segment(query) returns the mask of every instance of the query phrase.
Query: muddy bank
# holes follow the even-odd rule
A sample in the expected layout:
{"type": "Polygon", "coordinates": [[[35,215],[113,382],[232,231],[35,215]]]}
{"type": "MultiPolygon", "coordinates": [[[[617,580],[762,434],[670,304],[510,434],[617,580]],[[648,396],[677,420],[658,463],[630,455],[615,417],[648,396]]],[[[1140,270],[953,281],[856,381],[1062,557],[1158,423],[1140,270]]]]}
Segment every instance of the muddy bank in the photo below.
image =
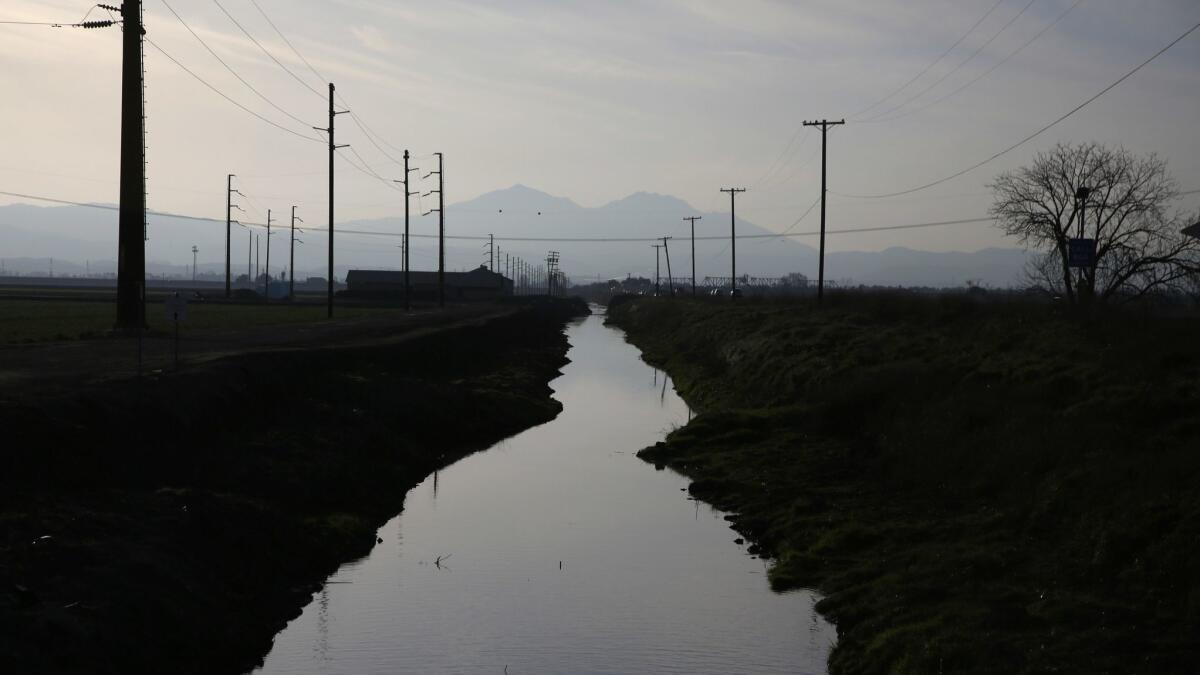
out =
{"type": "Polygon", "coordinates": [[[885,295],[876,297],[833,297],[822,311],[803,303],[722,303],[640,300],[610,306],[609,316],[652,361],[671,373],[679,391],[700,412],[692,422],[640,456],[693,478],[692,494],[732,513],[731,524],[774,560],[769,578],[776,589],[811,587],[826,594],[818,608],[838,626],[839,642],[829,660],[834,673],[1189,672],[1200,655],[1200,418],[1200,361],[1193,354],[1200,328],[1196,321],[1117,315],[1086,325],[1054,315],[1051,308],[885,295]]]}
{"type": "Polygon", "coordinates": [[[433,470],[559,413],[547,384],[565,361],[564,320],[585,308],[565,302],[515,310],[509,315],[371,346],[271,352],[226,358],[177,374],[75,390],[69,394],[4,392],[0,401],[0,427],[5,431],[0,476],[0,663],[13,672],[195,673],[244,672],[259,662],[274,635],[304,605],[320,582],[343,562],[366,553],[374,543],[374,529],[400,509],[406,490],[433,470]]]}

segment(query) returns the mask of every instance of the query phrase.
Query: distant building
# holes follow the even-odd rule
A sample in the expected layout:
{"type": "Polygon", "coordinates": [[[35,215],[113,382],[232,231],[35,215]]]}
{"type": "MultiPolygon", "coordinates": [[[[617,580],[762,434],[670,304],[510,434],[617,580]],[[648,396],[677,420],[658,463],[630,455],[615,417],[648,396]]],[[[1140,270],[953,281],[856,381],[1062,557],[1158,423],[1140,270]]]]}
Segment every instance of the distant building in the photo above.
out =
{"type": "MultiPolygon", "coordinates": [[[[468,272],[444,272],[445,293],[447,300],[480,300],[511,296],[513,292],[513,281],[501,275],[482,266],[468,272]]],[[[349,270],[346,280],[348,294],[367,297],[395,297],[404,293],[404,271],[363,270],[349,270]]],[[[436,298],[438,290],[438,273],[434,271],[414,271],[409,272],[412,297],[427,299],[436,298]]]]}

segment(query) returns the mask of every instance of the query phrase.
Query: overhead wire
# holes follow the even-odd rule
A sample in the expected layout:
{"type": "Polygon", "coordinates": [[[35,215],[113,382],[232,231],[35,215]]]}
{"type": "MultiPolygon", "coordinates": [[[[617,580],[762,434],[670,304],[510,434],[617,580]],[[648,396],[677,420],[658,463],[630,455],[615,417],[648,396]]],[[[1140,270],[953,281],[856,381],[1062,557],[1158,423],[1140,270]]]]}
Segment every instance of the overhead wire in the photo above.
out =
{"type": "Polygon", "coordinates": [[[861,123],[877,122],[918,99],[935,88],[974,59],[996,39],[1016,22],[1038,0],[1030,0],[1025,6],[987,40],[973,51],[970,55],[956,66],[939,77],[926,87],[907,99],[883,112],[857,121],[861,123]]]}
{"type": "Polygon", "coordinates": [[[991,162],[1022,146],[1070,117],[1123,82],[1200,28],[1200,23],[1197,23],[1153,55],[1091,97],[1058,118],[1017,142],[977,163],[943,178],[912,188],[891,193],[871,194],[839,194],[844,197],[863,199],[880,199],[909,194],[936,186],[966,174],[991,162]]]}
{"type": "MultiPolygon", "coordinates": [[[[386,157],[397,164],[402,163],[382,148],[379,143],[386,145],[394,151],[402,153],[404,151],[391,144],[381,135],[374,131],[349,104],[340,92],[335,92],[336,97],[348,111],[352,119],[372,144],[386,157]]],[[[256,0],[250,0],[256,9],[288,47],[317,78],[323,82],[328,81],[303,55],[278,27],[256,0]]],[[[303,80],[280,62],[259,43],[261,49],[294,78],[312,90],[303,80]]],[[[230,17],[252,41],[254,38],[230,15],[230,17]]],[[[219,5],[218,0],[212,0],[219,5]]],[[[321,96],[326,96],[313,90],[321,96]]]]}
{"type": "MultiPolygon", "coordinates": [[[[501,242],[594,243],[640,243],[661,241],[661,237],[494,237],[494,241],[501,242]]],[[[897,225],[829,230],[825,234],[845,234],[908,229],[976,223],[994,221],[991,217],[897,225]]],[[[113,211],[119,211],[120,206],[82,202],[0,190],[0,195],[17,197],[60,204],[113,211]]],[[[738,240],[775,239],[817,235],[821,233],[817,231],[782,233],[770,233],[738,236],[738,240]]],[[[204,222],[223,223],[221,219],[158,211],[147,211],[147,215],[204,222]]],[[[337,233],[385,237],[404,237],[403,233],[379,231],[348,229],[338,227],[337,233]]],[[[485,242],[491,239],[488,235],[444,235],[447,240],[477,241],[485,242]]],[[[696,236],[696,241],[720,241],[730,239],[723,235],[696,236]]],[[[411,238],[439,238],[437,234],[409,233],[411,238]]],[[[329,228],[318,226],[308,226],[303,229],[310,232],[324,232],[329,228]]],[[[242,226],[264,228],[266,223],[248,223],[242,222],[242,226]]]]}
{"type": "Polygon", "coordinates": [[[239,108],[266,123],[292,135],[306,140],[321,143],[326,143],[323,139],[299,133],[272,120],[254,111],[231,97],[201,77],[167,52],[147,36],[144,40],[160,53],[199,82],[220,96],[239,108]]]}
{"type": "Polygon", "coordinates": [[[403,188],[399,187],[394,183],[376,173],[365,161],[353,146],[346,146],[350,151],[358,160],[357,162],[351,159],[339,150],[338,155],[349,164],[361,173],[367,176],[379,181],[390,189],[403,192],[403,188]]]}
{"type": "Polygon", "coordinates": [[[918,80],[949,55],[994,12],[1004,0],[997,0],[978,20],[946,50],[912,78],[890,93],[864,108],[848,116],[852,119],[860,116],[895,96],[918,80]]]}
{"type": "Polygon", "coordinates": [[[236,78],[256,95],[269,105],[306,128],[310,128],[314,125],[293,114],[276,103],[251,84],[227,62],[202,38],[192,28],[172,6],[165,0],[160,0],[163,4],[195,39],[219,62],[236,78]]]}
{"type": "Polygon", "coordinates": [[[290,75],[298,82],[307,89],[323,100],[327,99],[325,94],[317,90],[300,78],[269,51],[235,18],[224,7],[218,0],[213,0],[213,2],[241,31],[254,44],[265,54],[282,69],[290,75]]]}
{"type": "Polygon", "coordinates": [[[872,119],[871,122],[888,122],[904,118],[926,110],[950,99],[983,79],[998,69],[1038,40],[1048,31],[1059,23],[1079,5],[1084,1],[1076,0],[1070,6],[1045,26],[1032,37],[982,73],[941,97],[922,105],[889,117],[872,119]]]}
{"type": "Polygon", "coordinates": [[[750,189],[761,185],[773,174],[777,171],[781,171],[799,152],[810,136],[805,134],[800,143],[791,154],[786,162],[780,163],[792,148],[796,141],[808,127],[800,126],[792,136],[787,144],[776,159],[764,174],[758,179],[749,185],[750,189]]]}

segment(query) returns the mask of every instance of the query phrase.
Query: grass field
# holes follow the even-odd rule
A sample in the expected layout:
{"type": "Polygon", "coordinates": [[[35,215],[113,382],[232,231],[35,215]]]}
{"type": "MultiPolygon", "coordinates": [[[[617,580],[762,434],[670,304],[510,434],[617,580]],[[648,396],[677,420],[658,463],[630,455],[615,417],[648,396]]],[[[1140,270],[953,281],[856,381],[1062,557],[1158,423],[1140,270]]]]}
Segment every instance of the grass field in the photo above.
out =
{"type": "MultiPolygon", "coordinates": [[[[100,338],[109,334],[115,322],[115,304],[110,302],[91,302],[60,300],[0,300],[0,344],[23,344],[100,338]]],[[[181,325],[182,330],[230,329],[324,321],[327,309],[322,305],[242,305],[211,303],[189,303],[187,321],[181,325]]],[[[167,319],[162,301],[147,304],[147,319],[150,333],[165,333],[173,328],[167,319]]],[[[338,319],[398,311],[393,308],[338,308],[338,319]]]]}
{"type": "Polygon", "coordinates": [[[817,607],[839,626],[839,641],[829,663],[834,673],[1192,672],[1200,657],[1200,357],[1200,321],[1123,314],[1086,322],[1060,315],[1050,305],[884,295],[830,298],[824,310],[807,303],[717,303],[641,299],[610,307],[610,315],[653,362],[663,366],[700,415],[641,456],[692,477],[691,493],[732,513],[733,525],[776,561],[769,574],[774,588],[816,587],[827,596],[817,607]]]}

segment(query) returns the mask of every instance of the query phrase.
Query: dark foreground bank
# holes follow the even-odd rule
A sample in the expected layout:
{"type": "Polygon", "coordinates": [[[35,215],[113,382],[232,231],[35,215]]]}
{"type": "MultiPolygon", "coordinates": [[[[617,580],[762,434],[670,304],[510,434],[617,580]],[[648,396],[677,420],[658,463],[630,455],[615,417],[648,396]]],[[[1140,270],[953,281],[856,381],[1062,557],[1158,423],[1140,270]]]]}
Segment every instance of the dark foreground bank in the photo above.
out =
{"type": "Polygon", "coordinates": [[[608,314],[647,355],[672,375],[680,392],[701,414],[641,456],[692,477],[691,493],[733,514],[731,524],[775,560],[770,581],[777,588],[814,587],[827,596],[817,607],[837,624],[840,640],[829,661],[835,673],[1192,672],[1200,655],[1200,364],[1198,322],[1119,316],[1085,325],[1053,314],[1052,308],[975,302],[967,298],[924,299],[880,297],[834,297],[822,311],[805,304],[711,303],[644,299],[615,304],[608,314]]]}
{"type": "Polygon", "coordinates": [[[547,384],[565,362],[564,320],[587,309],[580,304],[564,302],[517,309],[510,314],[364,346],[284,350],[225,358],[173,375],[46,393],[5,391],[0,397],[0,427],[3,431],[0,478],[0,670],[5,672],[190,673],[244,672],[260,662],[276,632],[296,615],[325,577],[342,563],[370,551],[376,528],[400,509],[406,491],[431,471],[526,428],[553,418],[560,411],[547,384]]]}

